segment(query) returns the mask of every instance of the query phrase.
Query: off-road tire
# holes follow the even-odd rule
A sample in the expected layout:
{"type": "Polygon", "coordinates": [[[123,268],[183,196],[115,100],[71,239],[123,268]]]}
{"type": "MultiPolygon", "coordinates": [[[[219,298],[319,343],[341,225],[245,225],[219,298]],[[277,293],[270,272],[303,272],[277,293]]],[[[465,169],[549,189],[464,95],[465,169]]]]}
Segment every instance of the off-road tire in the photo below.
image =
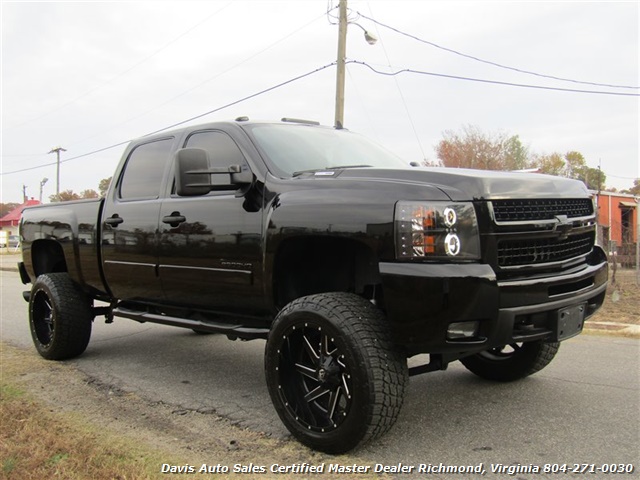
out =
{"type": "Polygon", "coordinates": [[[545,343],[541,341],[508,345],[478,353],[460,360],[463,365],[469,370],[480,377],[490,380],[504,382],[514,381],[536,373],[545,367],[552,361],[559,349],[560,343],[545,343]]]}
{"type": "Polygon", "coordinates": [[[368,301],[353,294],[341,293],[325,293],[300,298],[290,303],[279,313],[271,329],[265,349],[265,370],[268,389],[276,411],[291,434],[302,443],[314,449],[333,454],[344,453],[385,433],[394,425],[400,412],[408,379],[407,359],[391,340],[388,325],[381,311],[368,301]]]}
{"type": "Polygon", "coordinates": [[[90,340],[93,317],[91,299],[76,286],[66,273],[52,273],[40,275],[33,284],[29,302],[29,321],[32,338],[37,351],[42,357],[52,360],[61,360],[78,356],[84,352],[90,340]]]}

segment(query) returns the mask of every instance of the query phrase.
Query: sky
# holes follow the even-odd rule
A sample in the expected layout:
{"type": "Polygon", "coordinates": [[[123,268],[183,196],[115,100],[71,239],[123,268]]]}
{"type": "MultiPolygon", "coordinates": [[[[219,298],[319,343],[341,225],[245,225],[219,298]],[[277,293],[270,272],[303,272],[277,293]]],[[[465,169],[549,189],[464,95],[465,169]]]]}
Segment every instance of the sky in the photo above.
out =
{"type": "MultiPolygon", "coordinates": [[[[278,120],[283,117],[310,119],[333,126],[335,101],[337,40],[337,0],[273,1],[269,0],[117,2],[12,2],[1,0],[1,202],[21,202],[26,187],[27,197],[40,198],[40,183],[45,203],[56,190],[56,155],[47,153],[59,146],[67,150],[61,153],[60,191],[97,189],[100,180],[112,175],[128,141],[196,117],[184,125],[231,119],[244,115],[257,120],[278,120]]],[[[629,188],[640,175],[639,136],[639,2],[530,2],[350,0],[346,59],[360,62],[347,64],[344,127],[370,137],[408,161],[437,161],[435,147],[447,131],[459,132],[469,124],[488,134],[516,134],[532,154],[579,151],[591,167],[602,166],[609,187],[629,188]],[[373,46],[364,41],[363,30],[371,31],[380,40],[373,46]],[[408,69],[418,73],[383,74],[408,69]]]]}

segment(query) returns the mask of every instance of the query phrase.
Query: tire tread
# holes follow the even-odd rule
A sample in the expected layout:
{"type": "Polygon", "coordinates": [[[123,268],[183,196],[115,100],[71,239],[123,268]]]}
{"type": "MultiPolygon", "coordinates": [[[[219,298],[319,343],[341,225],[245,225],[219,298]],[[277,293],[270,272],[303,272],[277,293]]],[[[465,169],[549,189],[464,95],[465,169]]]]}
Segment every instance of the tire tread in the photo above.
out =
{"type": "Polygon", "coordinates": [[[86,294],[79,289],[66,273],[51,273],[38,276],[34,284],[31,295],[30,308],[30,322],[34,343],[40,355],[47,359],[54,360],[62,360],[76,357],[84,352],[90,340],[93,315],[90,302],[86,294]],[[48,296],[55,314],[55,327],[54,336],[49,345],[41,345],[35,334],[32,317],[32,305],[33,297],[41,290],[48,296]]]}

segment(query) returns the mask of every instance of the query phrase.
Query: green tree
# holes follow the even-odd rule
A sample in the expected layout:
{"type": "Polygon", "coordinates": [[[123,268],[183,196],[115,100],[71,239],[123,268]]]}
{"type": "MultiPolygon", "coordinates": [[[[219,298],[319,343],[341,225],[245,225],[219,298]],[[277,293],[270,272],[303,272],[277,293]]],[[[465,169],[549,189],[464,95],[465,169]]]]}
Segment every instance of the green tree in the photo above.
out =
{"type": "Polygon", "coordinates": [[[569,151],[564,156],[556,152],[535,157],[533,164],[543,173],[559,176],[564,176],[582,181],[591,190],[605,190],[606,174],[597,168],[593,168],[588,166],[584,157],[580,152],[574,151],[569,151]]]}
{"type": "Polygon", "coordinates": [[[507,170],[520,170],[528,168],[530,164],[529,157],[529,149],[523,145],[518,135],[514,135],[507,139],[504,145],[504,163],[507,170]]]}
{"type": "Polygon", "coordinates": [[[605,189],[606,174],[599,169],[586,166],[581,172],[581,176],[574,177],[584,182],[587,187],[592,190],[601,190],[605,189]]]}
{"type": "Polygon", "coordinates": [[[535,167],[539,169],[541,173],[559,176],[563,174],[565,170],[565,161],[559,153],[548,154],[540,155],[536,156],[533,163],[535,167]]]}
{"type": "Polygon", "coordinates": [[[586,162],[584,156],[580,153],[576,151],[569,151],[564,156],[566,163],[566,176],[570,178],[581,179],[585,177],[585,171],[587,167],[586,162]]]}
{"type": "Polygon", "coordinates": [[[109,177],[101,180],[98,187],[99,189],[99,195],[102,197],[106,196],[106,194],[110,185],[112,178],[113,177],[109,177]]]}
{"type": "Polygon", "coordinates": [[[636,178],[632,187],[631,188],[622,190],[621,193],[624,193],[636,195],[640,195],[640,178],[636,178]]]}

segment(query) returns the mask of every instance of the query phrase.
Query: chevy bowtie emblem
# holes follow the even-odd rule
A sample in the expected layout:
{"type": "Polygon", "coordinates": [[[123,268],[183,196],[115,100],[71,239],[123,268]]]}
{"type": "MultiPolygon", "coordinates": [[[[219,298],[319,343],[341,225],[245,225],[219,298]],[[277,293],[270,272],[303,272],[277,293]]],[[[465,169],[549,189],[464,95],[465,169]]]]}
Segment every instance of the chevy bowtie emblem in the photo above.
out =
{"type": "Polygon", "coordinates": [[[569,220],[566,215],[556,215],[555,219],[557,223],[553,225],[553,231],[559,233],[559,240],[563,240],[567,239],[569,235],[573,228],[573,222],[569,220]]]}

